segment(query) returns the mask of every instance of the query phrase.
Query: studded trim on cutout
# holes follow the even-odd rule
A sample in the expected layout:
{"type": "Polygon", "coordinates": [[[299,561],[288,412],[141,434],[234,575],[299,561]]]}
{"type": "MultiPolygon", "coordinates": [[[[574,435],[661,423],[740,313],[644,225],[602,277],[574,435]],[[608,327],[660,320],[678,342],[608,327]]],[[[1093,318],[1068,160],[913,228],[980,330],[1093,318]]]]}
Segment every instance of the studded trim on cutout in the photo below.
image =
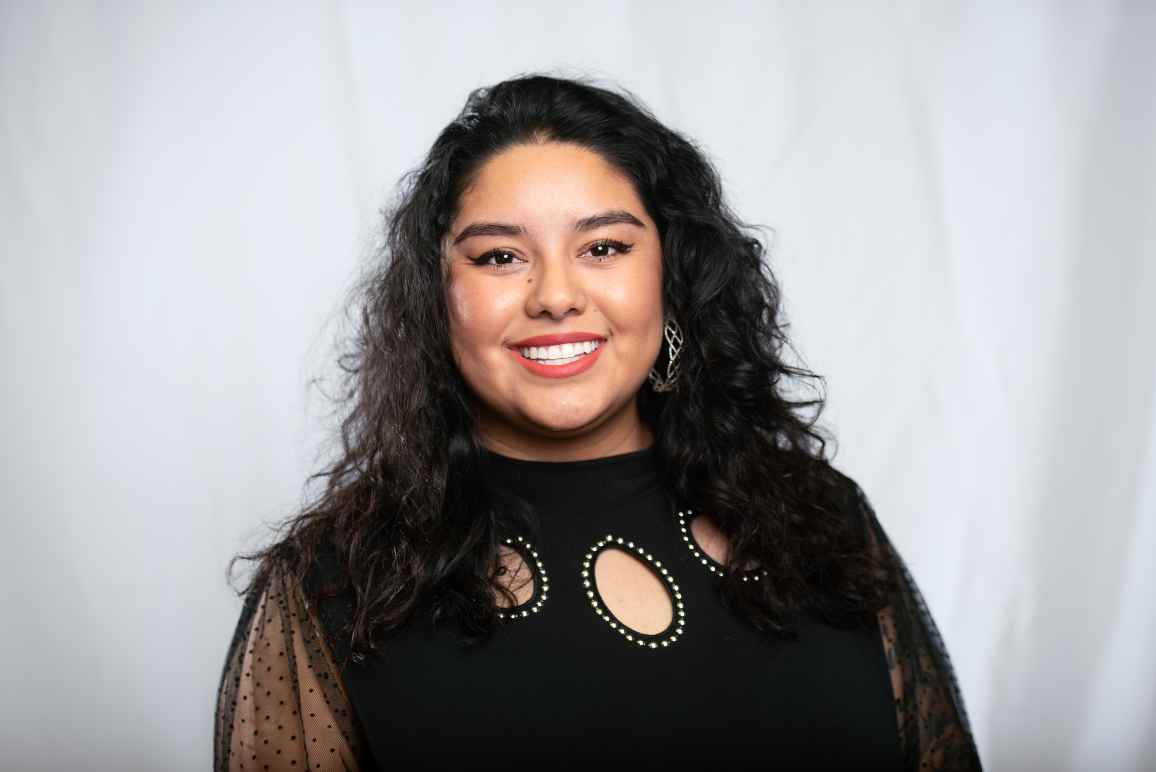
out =
{"type": "Polygon", "coordinates": [[[529,600],[519,605],[498,613],[499,619],[510,620],[525,618],[539,611],[548,597],[549,587],[549,579],[536,551],[531,544],[520,536],[510,538],[504,538],[503,543],[515,550],[524,560],[528,558],[531,564],[534,582],[533,594],[529,600]]]}
{"type": "Polygon", "coordinates": [[[686,615],[680,588],[666,568],[641,546],[612,534],[608,534],[597,542],[584,554],[581,566],[581,578],[583,588],[594,612],[627,642],[649,649],[665,648],[678,641],[683,633],[686,615]],[[592,576],[592,565],[597,554],[607,548],[622,548],[647,562],[666,584],[674,605],[674,611],[671,622],[665,630],[656,634],[641,633],[621,623],[606,606],[592,576]]]}
{"type": "MultiPolygon", "coordinates": [[[[709,569],[712,574],[723,576],[726,567],[708,555],[700,549],[694,539],[686,518],[693,514],[692,510],[680,511],[677,514],[678,523],[682,539],[696,559],[709,569]]],[[[766,568],[747,572],[741,577],[744,582],[752,580],[756,581],[767,575],[766,568]]]]}

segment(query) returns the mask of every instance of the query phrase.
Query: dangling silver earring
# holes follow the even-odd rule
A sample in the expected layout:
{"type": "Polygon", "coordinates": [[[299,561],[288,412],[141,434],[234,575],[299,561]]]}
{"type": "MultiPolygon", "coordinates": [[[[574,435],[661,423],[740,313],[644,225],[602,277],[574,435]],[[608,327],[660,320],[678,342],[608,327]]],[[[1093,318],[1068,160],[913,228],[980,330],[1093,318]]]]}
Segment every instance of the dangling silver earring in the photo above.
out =
{"type": "Polygon", "coordinates": [[[678,357],[683,344],[683,332],[673,317],[668,317],[664,322],[663,330],[664,338],[669,350],[669,354],[665,378],[661,377],[652,366],[648,378],[655,392],[668,392],[677,390],[678,364],[678,357]]]}

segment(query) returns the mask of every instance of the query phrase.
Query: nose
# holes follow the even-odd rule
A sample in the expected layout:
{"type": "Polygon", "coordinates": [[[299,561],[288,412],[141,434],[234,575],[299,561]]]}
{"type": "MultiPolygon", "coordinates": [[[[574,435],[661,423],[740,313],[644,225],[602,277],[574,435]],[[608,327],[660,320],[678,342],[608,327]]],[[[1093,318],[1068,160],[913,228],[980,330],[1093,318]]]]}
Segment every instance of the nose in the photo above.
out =
{"type": "Polygon", "coordinates": [[[556,319],[561,319],[571,313],[582,313],[587,302],[586,293],[574,266],[568,259],[547,257],[537,261],[531,280],[532,284],[526,298],[525,311],[531,318],[546,314],[556,319]]]}

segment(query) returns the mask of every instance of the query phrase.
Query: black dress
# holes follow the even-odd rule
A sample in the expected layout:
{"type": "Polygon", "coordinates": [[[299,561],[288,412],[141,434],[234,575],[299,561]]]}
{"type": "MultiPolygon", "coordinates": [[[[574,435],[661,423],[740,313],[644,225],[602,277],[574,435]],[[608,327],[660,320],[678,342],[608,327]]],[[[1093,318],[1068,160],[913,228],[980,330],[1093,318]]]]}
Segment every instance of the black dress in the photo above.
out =
{"type": "Polygon", "coordinates": [[[698,547],[687,524],[693,513],[683,512],[662,487],[653,447],[636,452],[578,462],[524,461],[484,452],[489,480],[529,501],[542,518],[538,544],[510,539],[533,572],[533,595],[511,610],[495,635],[480,647],[463,647],[456,626],[416,623],[388,638],[383,654],[336,667],[349,654],[337,631],[346,620],[350,604],[337,600],[312,609],[286,576],[247,604],[224,675],[218,709],[217,768],[272,769],[494,769],[518,766],[544,769],[684,767],[693,764],[708,769],[865,769],[946,768],[980,768],[947,657],[912,583],[899,612],[857,631],[832,628],[802,613],[795,618],[801,639],[787,643],[756,631],[718,598],[719,566],[698,547]],[[671,600],[672,618],[666,629],[648,634],[628,628],[608,610],[592,568],[600,551],[621,549],[652,570],[671,600]],[[904,636],[910,651],[933,650],[942,667],[928,679],[928,661],[900,661],[904,636]],[[916,703],[918,693],[905,691],[933,683],[950,711],[916,703]],[[896,698],[891,675],[894,669],[909,677],[896,698]]]}

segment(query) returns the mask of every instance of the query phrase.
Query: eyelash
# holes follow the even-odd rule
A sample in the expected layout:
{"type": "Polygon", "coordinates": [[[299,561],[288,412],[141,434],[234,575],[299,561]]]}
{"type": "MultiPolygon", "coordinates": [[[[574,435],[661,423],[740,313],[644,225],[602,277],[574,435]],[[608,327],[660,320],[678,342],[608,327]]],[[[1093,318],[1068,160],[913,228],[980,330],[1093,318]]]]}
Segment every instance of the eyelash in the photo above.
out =
{"type": "MultiPolygon", "coordinates": [[[[475,258],[469,258],[474,265],[484,268],[501,269],[513,263],[493,264],[487,262],[493,257],[503,254],[512,254],[511,250],[501,248],[497,248],[488,251],[475,258]]],[[[633,246],[613,239],[602,239],[589,246],[587,251],[600,247],[608,247],[614,249],[621,255],[629,253],[633,246]]],[[[597,263],[601,263],[611,259],[614,255],[605,255],[594,259],[597,263]]]]}

